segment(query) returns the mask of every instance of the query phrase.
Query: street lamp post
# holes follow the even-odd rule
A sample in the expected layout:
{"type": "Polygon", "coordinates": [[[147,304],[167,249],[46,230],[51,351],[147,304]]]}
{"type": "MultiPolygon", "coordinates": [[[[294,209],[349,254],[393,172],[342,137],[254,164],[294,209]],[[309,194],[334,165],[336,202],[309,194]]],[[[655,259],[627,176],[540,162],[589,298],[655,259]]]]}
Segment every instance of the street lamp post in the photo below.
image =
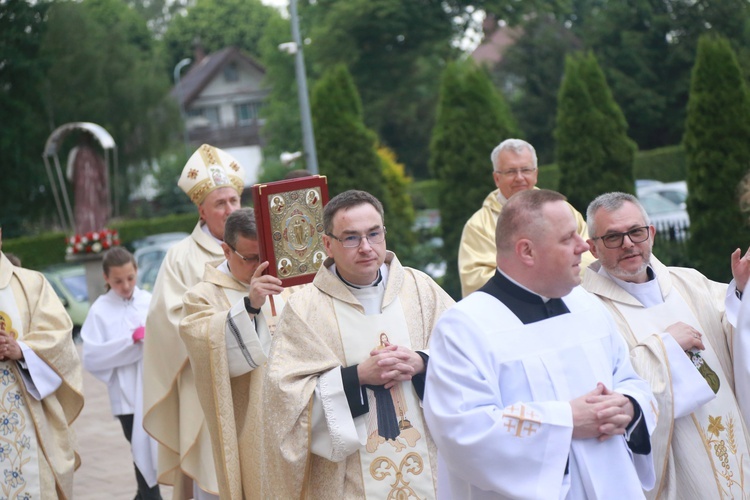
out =
{"type": "Polygon", "coordinates": [[[296,46],[295,57],[295,70],[298,90],[298,94],[300,109],[303,143],[306,159],[306,168],[311,174],[315,175],[319,174],[317,159],[307,86],[304,60],[302,44],[300,34],[296,0],[290,0],[290,11],[292,35],[293,41],[296,46]]]}
{"type": "Polygon", "coordinates": [[[186,116],[182,100],[182,91],[180,83],[180,73],[183,68],[191,63],[191,58],[184,58],[175,65],[174,70],[174,80],[177,93],[178,103],[181,116],[183,120],[183,128],[184,134],[183,138],[186,155],[186,161],[190,156],[190,152],[186,116]]]}

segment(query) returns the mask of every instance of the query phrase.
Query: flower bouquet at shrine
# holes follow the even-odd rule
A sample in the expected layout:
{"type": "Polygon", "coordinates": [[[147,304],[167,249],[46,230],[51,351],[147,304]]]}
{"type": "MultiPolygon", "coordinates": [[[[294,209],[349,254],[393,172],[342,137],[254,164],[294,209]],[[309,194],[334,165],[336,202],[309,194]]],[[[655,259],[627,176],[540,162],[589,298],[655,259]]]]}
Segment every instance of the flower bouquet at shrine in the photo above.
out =
{"type": "Polygon", "coordinates": [[[98,254],[112,247],[121,244],[117,230],[105,228],[99,231],[94,231],[83,234],[76,234],[66,239],[66,255],[75,255],[98,254]]]}

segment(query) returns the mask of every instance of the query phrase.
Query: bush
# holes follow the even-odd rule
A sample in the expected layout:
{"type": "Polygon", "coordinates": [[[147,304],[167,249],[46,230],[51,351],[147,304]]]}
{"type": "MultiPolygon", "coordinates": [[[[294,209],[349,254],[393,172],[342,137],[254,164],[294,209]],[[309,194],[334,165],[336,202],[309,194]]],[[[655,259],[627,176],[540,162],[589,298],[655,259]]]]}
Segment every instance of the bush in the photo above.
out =
{"type": "Polygon", "coordinates": [[[413,181],[410,186],[410,193],[415,210],[421,210],[431,208],[439,208],[439,203],[438,199],[439,193],[439,181],[435,179],[413,181]]]}
{"type": "MultiPolygon", "coordinates": [[[[66,246],[65,239],[67,235],[62,232],[50,232],[34,236],[4,240],[2,244],[2,251],[12,253],[21,259],[23,267],[31,269],[41,270],[48,266],[64,262],[66,246]]],[[[118,230],[122,244],[127,245],[133,241],[153,234],[184,231],[190,234],[198,220],[197,212],[156,218],[112,222],[108,227],[118,230]]]]}
{"type": "MultiPolygon", "coordinates": [[[[687,179],[687,167],[684,146],[677,145],[637,152],[634,161],[634,178],[639,179],[652,179],[664,182],[673,182],[687,179]]],[[[547,189],[558,190],[560,175],[559,169],[556,163],[539,166],[537,187],[547,189]]]]}
{"type": "Polygon", "coordinates": [[[635,179],[653,179],[665,182],[671,182],[683,180],[687,179],[687,165],[684,147],[681,145],[676,145],[640,152],[636,156],[633,167],[635,179]]]}

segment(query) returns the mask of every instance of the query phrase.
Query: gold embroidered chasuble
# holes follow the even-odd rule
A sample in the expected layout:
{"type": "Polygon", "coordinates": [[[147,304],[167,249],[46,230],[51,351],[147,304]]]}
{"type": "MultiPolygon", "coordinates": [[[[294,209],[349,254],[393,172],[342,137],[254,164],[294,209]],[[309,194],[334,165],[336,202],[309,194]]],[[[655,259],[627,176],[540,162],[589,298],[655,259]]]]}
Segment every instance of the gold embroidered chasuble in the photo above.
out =
{"type": "MultiPolygon", "coordinates": [[[[206,264],[204,280],[190,289],[184,296],[185,316],[180,328],[180,334],[186,346],[198,393],[211,437],[214,460],[216,464],[220,499],[255,499],[268,498],[261,493],[260,474],[262,431],[261,427],[263,366],[237,377],[230,377],[225,330],[228,316],[235,302],[248,294],[248,287],[210,264],[206,264]]],[[[257,331],[265,330],[269,335],[274,331],[278,316],[272,317],[270,304],[268,298],[261,309],[261,314],[255,317],[257,331]]],[[[274,303],[278,315],[283,309],[285,299],[281,296],[274,296],[274,303]]],[[[265,361],[264,356],[255,354],[254,360],[265,361]]]]}
{"type": "Polygon", "coordinates": [[[172,495],[175,499],[192,497],[192,489],[184,490],[190,483],[185,483],[185,476],[194,478],[202,490],[217,494],[218,488],[209,434],[203,416],[185,346],[179,336],[179,324],[184,315],[182,298],[187,289],[202,281],[205,263],[223,259],[223,252],[220,245],[203,231],[199,221],[190,236],[169,249],[158,274],[147,319],[144,352],[144,428],[158,443],[158,482],[176,487],[172,495]]]}
{"type": "MultiPolygon", "coordinates": [[[[497,267],[496,257],[495,231],[498,218],[503,206],[497,197],[500,192],[497,188],[486,197],[480,209],[474,213],[464,226],[459,246],[458,257],[459,274],[463,297],[482,287],[494,274],[497,267]]],[[[588,239],[587,227],[581,214],[570,205],[569,206],[575,217],[577,226],[577,232],[584,240],[588,239]]],[[[583,273],[586,267],[596,259],[587,251],[582,256],[581,273],[583,273]]]]}
{"type": "MultiPolygon", "coordinates": [[[[379,443],[377,436],[369,443],[365,439],[360,450],[349,455],[340,462],[333,462],[310,452],[313,395],[320,376],[337,367],[347,366],[348,348],[342,340],[343,336],[360,335],[359,331],[341,331],[339,313],[345,307],[363,315],[364,309],[341,280],[329,270],[333,260],[328,259],[317,273],[313,282],[290,297],[282,315],[273,342],[264,384],[264,433],[262,475],[265,491],[275,498],[365,498],[367,491],[363,474],[363,455],[368,445],[372,448],[395,445],[379,443]]],[[[453,300],[427,276],[419,271],[402,267],[393,253],[388,252],[385,261],[389,268],[382,310],[399,301],[412,350],[426,349],[433,326],[442,312],[453,305],[453,300]]],[[[426,428],[424,436],[431,465],[436,463],[436,449],[426,428]]],[[[391,474],[384,483],[397,483],[391,468],[391,474]]],[[[400,388],[413,391],[410,384],[403,384],[400,388]]],[[[368,339],[367,343],[371,350],[375,345],[368,339]]],[[[381,461],[379,470],[388,470],[381,461]]],[[[394,406],[398,412],[398,396],[394,406]]],[[[378,498],[367,494],[367,498],[378,498]]]]}
{"type": "Polygon", "coordinates": [[[727,319],[724,304],[727,285],[711,281],[693,269],[663,266],[653,255],[651,261],[665,304],[647,308],[608,277],[598,274],[599,262],[592,264],[583,279],[583,287],[598,296],[611,312],[631,351],[631,361],[638,374],[648,381],[659,404],[659,420],[652,437],[652,448],[657,479],[655,488],[647,493],[647,498],[671,499],[690,498],[744,498],[750,495],[750,439],[734,393],[734,372],[732,366],[732,347],[734,339],[734,329],[727,319]],[[675,388],[678,383],[673,377],[670,360],[661,334],[675,321],[683,321],[701,331],[707,349],[700,354],[720,380],[717,397],[698,408],[691,414],[675,419],[675,388]]]}
{"type": "Polygon", "coordinates": [[[40,498],[73,498],[73,472],[80,464],[80,459],[74,448],[75,436],[70,426],[80,413],[83,405],[81,364],[72,339],[72,323],[55,293],[42,274],[13,266],[4,255],[0,253],[0,311],[7,331],[11,330],[62,379],[62,384],[55,392],[39,401],[29,395],[23,382],[16,362],[0,362],[0,394],[3,400],[0,404],[0,470],[4,471],[0,479],[0,495],[9,498],[23,498],[35,490],[40,498]],[[31,472],[38,484],[26,484],[23,470],[31,472]]]}
{"type": "MultiPolygon", "coordinates": [[[[358,436],[366,438],[366,444],[359,452],[365,496],[369,498],[431,498],[435,493],[436,480],[433,476],[437,468],[436,463],[431,463],[428,443],[425,437],[427,433],[418,397],[410,381],[397,384],[388,393],[392,410],[378,407],[381,403],[371,388],[367,390],[369,411],[366,417],[355,419],[358,436]],[[398,423],[398,436],[389,439],[389,430],[380,429],[381,422],[387,428],[382,413],[391,412],[392,425],[398,423]]],[[[368,358],[372,349],[380,349],[390,344],[403,346],[413,350],[406,325],[404,312],[398,297],[384,308],[380,314],[366,315],[342,301],[333,300],[334,310],[341,331],[356,331],[357,335],[341,335],[347,364],[351,366],[368,358]]],[[[335,411],[332,405],[323,403],[324,413],[335,411]]]]}

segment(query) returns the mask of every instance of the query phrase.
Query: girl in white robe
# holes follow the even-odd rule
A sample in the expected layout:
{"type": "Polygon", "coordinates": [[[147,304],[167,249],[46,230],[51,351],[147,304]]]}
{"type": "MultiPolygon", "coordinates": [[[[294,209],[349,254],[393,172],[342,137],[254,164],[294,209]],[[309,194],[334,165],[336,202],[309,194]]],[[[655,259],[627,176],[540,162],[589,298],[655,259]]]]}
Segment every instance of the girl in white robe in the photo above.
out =
{"type": "Polygon", "coordinates": [[[126,437],[131,444],[138,487],[136,499],[161,499],[159,488],[156,482],[155,442],[144,432],[142,424],[142,375],[144,327],[151,298],[151,293],[136,287],[137,266],[133,255],[124,248],[114,247],[107,252],[103,259],[104,278],[108,288],[107,292],[96,300],[90,309],[81,331],[83,343],[83,366],[95,377],[107,384],[111,406],[112,414],[119,419],[126,437]]]}

